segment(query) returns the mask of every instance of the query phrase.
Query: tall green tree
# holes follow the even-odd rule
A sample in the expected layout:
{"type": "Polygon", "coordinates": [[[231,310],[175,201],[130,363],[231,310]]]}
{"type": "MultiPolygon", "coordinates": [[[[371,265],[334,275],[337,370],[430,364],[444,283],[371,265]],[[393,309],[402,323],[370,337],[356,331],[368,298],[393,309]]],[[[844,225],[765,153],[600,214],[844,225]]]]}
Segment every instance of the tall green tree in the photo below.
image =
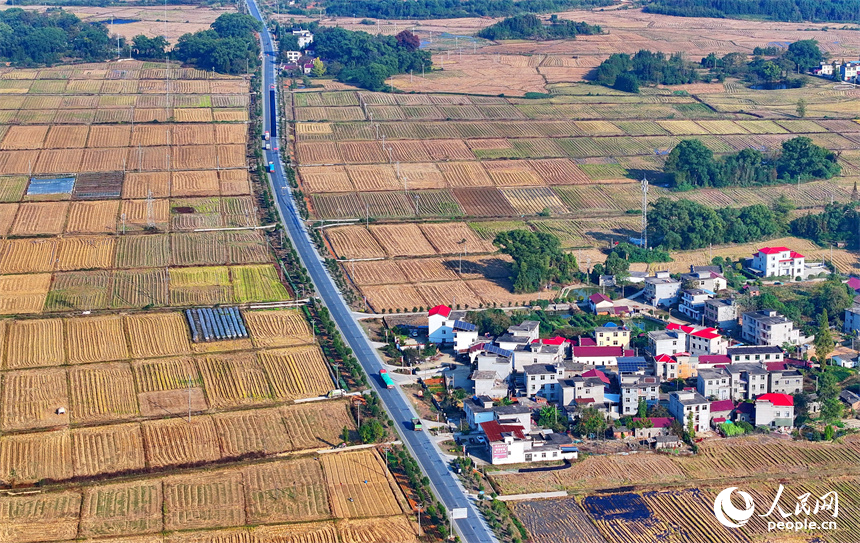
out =
{"type": "Polygon", "coordinates": [[[562,251],[559,239],[551,234],[520,229],[497,234],[493,242],[502,252],[512,257],[514,261],[512,268],[513,274],[514,293],[537,292],[546,284],[552,282],[564,283],[572,281],[574,273],[578,271],[575,256],[562,251]]]}
{"type": "Polygon", "coordinates": [[[813,344],[815,348],[818,359],[822,361],[829,357],[835,346],[831,333],[830,328],[827,310],[825,308],[818,317],[819,322],[819,326],[815,336],[813,344]]]}
{"type": "Polygon", "coordinates": [[[683,140],[671,150],[667,158],[664,167],[666,173],[672,174],[675,185],[689,184],[697,186],[708,187],[718,185],[719,173],[714,162],[713,152],[699,140],[693,139],[691,140],[683,140]]]}

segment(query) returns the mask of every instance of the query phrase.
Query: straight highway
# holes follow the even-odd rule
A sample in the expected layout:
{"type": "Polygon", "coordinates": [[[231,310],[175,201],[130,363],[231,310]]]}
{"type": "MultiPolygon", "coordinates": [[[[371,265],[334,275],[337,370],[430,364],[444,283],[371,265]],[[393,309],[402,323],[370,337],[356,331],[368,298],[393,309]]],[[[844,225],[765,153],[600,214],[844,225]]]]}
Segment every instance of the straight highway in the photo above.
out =
{"type": "Polygon", "coordinates": [[[408,423],[416,414],[399,387],[388,389],[379,386],[378,375],[384,364],[361,327],[352,317],[348,306],[334,283],[316,250],[305,225],[298,214],[281,160],[278,141],[290,145],[286,125],[278,122],[277,97],[280,90],[277,83],[277,56],[271,35],[254,0],[247,0],[251,15],[263,23],[263,29],[260,35],[263,54],[263,83],[262,96],[264,100],[264,131],[274,126],[277,130],[272,134],[271,149],[263,151],[266,161],[274,166],[269,176],[279,213],[291,240],[310,276],[321,299],[339,328],[344,338],[367,373],[371,385],[380,397],[390,416],[398,426],[403,441],[430,480],[435,495],[449,510],[465,510],[466,517],[453,520],[455,531],[465,543],[497,543],[496,539],[472,502],[465,496],[464,491],[444,459],[425,432],[414,432],[408,423]]]}

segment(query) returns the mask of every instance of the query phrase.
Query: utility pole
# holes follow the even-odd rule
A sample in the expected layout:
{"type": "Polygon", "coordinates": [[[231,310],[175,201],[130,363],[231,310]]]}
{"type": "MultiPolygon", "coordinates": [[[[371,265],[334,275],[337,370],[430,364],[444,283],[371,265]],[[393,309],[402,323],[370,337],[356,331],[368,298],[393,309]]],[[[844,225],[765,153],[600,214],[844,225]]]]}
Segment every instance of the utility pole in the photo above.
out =
{"type": "Polygon", "coordinates": [[[188,377],[188,422],[190,425],[191,421],[191,387],[192,379],[190,374],[188,377]]]}
{"type": "Polygon", "coordinates": [[[642,235],[642,247],[646,250],[648,246],[647,241],[647,195],[649,186],[647,176],[643,176],[643,179],[641,183],[642,197],[642,219],[641,223],[642,235]]]}

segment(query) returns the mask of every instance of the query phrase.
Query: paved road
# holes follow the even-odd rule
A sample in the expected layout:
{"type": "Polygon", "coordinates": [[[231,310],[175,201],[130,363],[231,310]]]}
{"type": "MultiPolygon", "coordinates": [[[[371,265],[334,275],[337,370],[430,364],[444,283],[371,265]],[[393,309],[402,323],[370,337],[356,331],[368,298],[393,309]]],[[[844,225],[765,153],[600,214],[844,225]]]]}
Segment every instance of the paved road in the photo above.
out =
{"type": "MultiPolygon", "coordinates": [[[[435,494],[448,509],[463,508],[467,509],[467,518],[454,521],[455,530],[463,541],[470,543],[498,543],[472,503],[466,498],[462,487],[426,434],[412,431],[410,421],[416,414],[398,386],[391,390],[381,388],[377,376],[382,363],[359,324],[354,320],[348,307],[334,284],[310,239],[306,228],[297,213],[279,154],[275,149],[279,140],[288,145],[287,133],[282,133],[279,125],[278,138],[272,142],[272,150],[265,151],[266,161],[274,163],[275,171],[270,176],[282,221],[286,226],[291,240],[310,275],[323,302],[327,306],[345,339],[368,374],[372,386],[380,396],[392,419],[397,423],[404,442],[430,480],[435,494]]],[[[267,30],[261,33],[264,64],[263,68],[264,126],[270,127],[270,118],[277,103],[271,103],[269,90],[274,86],[277,94],[278,89],[275,83],[276,57],[271,35],[267,30]]],[[[263,20],[254,0],[247,0],[251,14],[259,20],[263,20]]]]}

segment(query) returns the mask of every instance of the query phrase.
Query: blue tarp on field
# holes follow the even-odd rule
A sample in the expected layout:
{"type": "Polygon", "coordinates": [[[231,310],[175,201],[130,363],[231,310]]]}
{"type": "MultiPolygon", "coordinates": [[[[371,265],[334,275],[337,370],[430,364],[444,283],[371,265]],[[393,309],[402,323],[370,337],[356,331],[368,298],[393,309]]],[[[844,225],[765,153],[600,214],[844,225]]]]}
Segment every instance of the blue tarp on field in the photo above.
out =
{"type": "Polygon", "coordinates": [[[71,194],[75,181],[75,177],[64,177],[62,178],[57,178],[41,179],[31,178],[26,195],[71,194]]]}

